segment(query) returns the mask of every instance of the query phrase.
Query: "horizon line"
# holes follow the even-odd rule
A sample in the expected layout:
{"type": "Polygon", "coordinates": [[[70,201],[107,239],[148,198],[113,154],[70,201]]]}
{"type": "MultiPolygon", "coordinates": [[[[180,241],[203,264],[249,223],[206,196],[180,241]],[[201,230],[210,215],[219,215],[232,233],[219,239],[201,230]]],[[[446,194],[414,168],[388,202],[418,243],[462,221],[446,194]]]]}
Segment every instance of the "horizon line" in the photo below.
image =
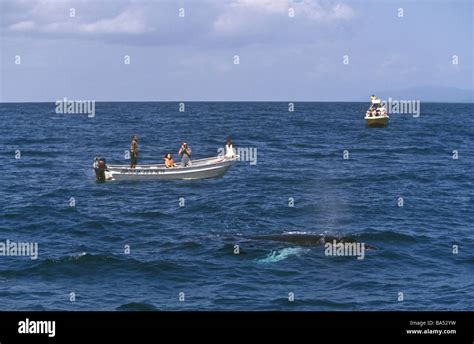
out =
{"type": "MultiPolygon", "coordinates": [[[[366,101],[358,100],[282,100],[102,100],[80,99],[70,99],[63,97],[71,101],[93,101],[97,103],[370,103],[370,98],[366,101]]],[[[55,103],[63,100],[54,100],[50,101],[0,101],[0,104],[30,104],[55,103]]],[[[426,101],[420,100],[420,102],[427,103],[442,103],[465,104],[474,104],[474,101],[426,101]]]]}

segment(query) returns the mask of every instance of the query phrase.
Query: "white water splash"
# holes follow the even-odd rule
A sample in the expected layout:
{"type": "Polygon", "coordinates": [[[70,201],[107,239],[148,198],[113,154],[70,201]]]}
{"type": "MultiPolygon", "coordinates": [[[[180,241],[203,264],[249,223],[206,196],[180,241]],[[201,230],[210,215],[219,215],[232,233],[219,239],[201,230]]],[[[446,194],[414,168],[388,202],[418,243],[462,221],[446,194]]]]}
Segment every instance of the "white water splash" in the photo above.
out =
{"type": "Polygon", "coordinates": [[[257,259],[257,263],[273,263],[284,260],[285,259],[292,256],[298,256],[302,254],[306,253],[310,251],[310,249],[296,248],[284,248],[284,249],[273,251],[263,258],[257,259]]]}
{"type": "Polygon", "coordinates": [[[69,257],[72,259],[78,259],[88,254],[85,252],[79,252],[81,253],[74,254],[69,257]]]}

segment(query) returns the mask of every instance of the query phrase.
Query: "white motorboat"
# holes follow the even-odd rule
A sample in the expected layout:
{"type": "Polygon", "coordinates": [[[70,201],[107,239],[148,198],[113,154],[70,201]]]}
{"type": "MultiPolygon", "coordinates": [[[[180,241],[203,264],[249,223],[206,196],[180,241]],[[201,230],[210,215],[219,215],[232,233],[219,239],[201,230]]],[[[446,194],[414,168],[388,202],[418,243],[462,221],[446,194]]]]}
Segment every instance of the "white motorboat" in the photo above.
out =
{"type": "Polygon", "coordinates": [[[175,168],[166,168],[164,164],[158,164],[138,165],[134,168],[124,165],[107,165],[105,172],[105,180],[184,180],[205,179],[223,176],[232,165],[238,160],[238,156],[231,158],[227,158],[220,156],[203,159],[193,160],[190,166],[182,167],[181,163],[177,163],[175,168]]]}

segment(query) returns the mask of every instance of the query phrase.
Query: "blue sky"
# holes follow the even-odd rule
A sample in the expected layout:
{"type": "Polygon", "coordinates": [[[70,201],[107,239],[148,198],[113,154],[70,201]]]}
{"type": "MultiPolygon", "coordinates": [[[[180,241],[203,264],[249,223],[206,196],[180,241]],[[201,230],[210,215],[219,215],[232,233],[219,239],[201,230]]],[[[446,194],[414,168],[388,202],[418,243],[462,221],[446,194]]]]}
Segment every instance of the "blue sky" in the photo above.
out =
{"type": "Polygon", "coordinates": [[[18,1],[2,0],[0,12],[1,52],[1,78],[0,101],[55,101],[65,97],[69,99],[178,101],[183,100],[293,100],[354,100],[376,91],[442,85],[473,90],[473,0],[439,1],[322,1],[314,0],[288,1],[274,0],[208,1],[72,0],[56,1],[34,0],[18,1]],[[180,7],[186,9],[184,18],[178,16],[180,7]],[[124,64],[124,55],[130,55],[130,65],[124,64]],[[234,65],[234,55],[239,55],[240,65],[234,65]],[[343,55],[349,55],[349,64],[343,64],[343,55]],[[459,57],[458,65],[452,63],[453,54],[459,57]],[[289,8],[294,8],[294,18],[288,16],[289,8]],[[16,55],[21,56],[21,64],[15,64],[16,55]],[[75,8],[75,17],[70,17],[70,8],[75,8]],[[403,17],[398,16],[398,8],[403,8],[403,17]]]}

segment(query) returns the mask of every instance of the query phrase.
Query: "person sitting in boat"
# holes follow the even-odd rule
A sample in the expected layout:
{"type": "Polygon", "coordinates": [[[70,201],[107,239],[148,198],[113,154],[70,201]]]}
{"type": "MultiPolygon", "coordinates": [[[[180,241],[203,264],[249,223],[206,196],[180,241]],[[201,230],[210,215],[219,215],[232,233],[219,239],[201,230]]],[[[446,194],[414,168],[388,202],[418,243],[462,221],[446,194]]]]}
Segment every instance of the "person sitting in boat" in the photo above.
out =
{"type": "Polygon", "coordinates": [[[377,109],[377,115],[384,115],[386,113],[386,109],[384,105],[385,104],[380,104],[380,105],[377,109]]]}
{"type": "Polygon", "coordinates": [[[131,161],[130,168],[135,168],[137,164],[138,154],[138,139],[137,135],[134,135],[133,134],[131,143],[130,148],[131,161]]]}
{"type": "Polygon", "coordinates": [[[181,161],[182,167],[192,166],[191,157],[191,149],[187,144],[186,142],[183,142],[178,153],[178,154],[181,158],[181,161]]]}
{"type": "Polygon", "coordinates": [[[171,153],[167,153],[166,155],[165,153],[164,159],[166,168],[172,168],[177,166],[174,163],[171,153]]]}
{"type": "Polygon", "coordinates": [[[226,142],[225,151],[225,158],[233,158],[235,157],[235,153],[231,139],[232,138],[228,138],[226,142]]]}

